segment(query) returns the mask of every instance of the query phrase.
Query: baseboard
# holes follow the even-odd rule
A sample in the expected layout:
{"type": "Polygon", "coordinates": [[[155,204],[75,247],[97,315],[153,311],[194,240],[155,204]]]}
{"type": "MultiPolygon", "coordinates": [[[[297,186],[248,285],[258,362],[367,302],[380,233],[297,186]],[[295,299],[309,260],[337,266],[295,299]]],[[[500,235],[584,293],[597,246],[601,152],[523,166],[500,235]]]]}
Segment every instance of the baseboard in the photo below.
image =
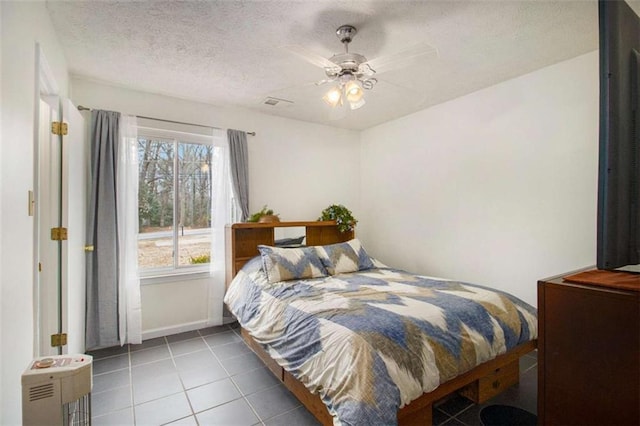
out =
{"type": "Polygon", "coordinates": [[[205,319],[201,321],[196,321],[194,322],[157,328],[148,330],[144,330],[142,333],[142,340],[148,340],[154,338],[186,332],[208,327],[209,325],[205,319]]]}

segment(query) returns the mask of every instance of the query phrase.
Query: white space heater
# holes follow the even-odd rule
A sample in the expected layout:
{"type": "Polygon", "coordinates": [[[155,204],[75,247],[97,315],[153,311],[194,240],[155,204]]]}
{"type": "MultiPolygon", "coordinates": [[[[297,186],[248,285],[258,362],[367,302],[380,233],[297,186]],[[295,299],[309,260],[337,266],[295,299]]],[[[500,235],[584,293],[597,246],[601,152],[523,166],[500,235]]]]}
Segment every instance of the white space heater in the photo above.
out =
{"type": "Polygon", "coordinates": [[[79,355],[64,355],[39,358],[33,360],[22,376],[22,417],[24,426],[47,425],[89,425],[91,421],[91,412],[90,395],[92,387],[92,356],[81,354],[79,355]]]}

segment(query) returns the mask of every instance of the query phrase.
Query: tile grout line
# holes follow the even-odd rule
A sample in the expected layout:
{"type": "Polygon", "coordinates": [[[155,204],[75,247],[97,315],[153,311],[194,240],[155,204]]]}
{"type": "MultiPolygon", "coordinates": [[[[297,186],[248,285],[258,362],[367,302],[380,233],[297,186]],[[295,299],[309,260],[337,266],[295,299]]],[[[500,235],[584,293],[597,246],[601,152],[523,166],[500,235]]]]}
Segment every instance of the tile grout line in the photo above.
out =
{"type": "MultiPolygon", "coordinates": [[[[199,338],[203,340],[206,348],[222,368],[226,375],[240,395],[241,396],[225,403],[243,399],[259,421],[255,424],[264,425],[266,421],[293,411],[301,407],[300,404],[288,410],[276,414],[264,419],[259,414],[250,402],[247,397],[256,393],[246,393],[241,390],[228,369],[223,363],[221,358],[212,350],[216,347],[236,343],[234,341],[213,346],[210,345],[206,338],[207,337],[222,333],[231,332],[240,338],[239,342],[246,344],[239,333],[229,325],[225,324],[225,329],[219,333],[213,333],[204,335],[198,330],[198,335],[193,340],[199,338]]],[[[176,356],[186,355],[193,352],[188,352],[184,354],[175,354],[171,347],[168,336],[162,336],[163,343],[139,350],[141,351],[150,350],[156,348],[160,348],[165,344],[170,357],[146,362],[135,366],[140,366],[157,362],[170,358],[173,365],[179,378],[182,390],[167,396],[176,395],[179,393],[183,393],[187,399],[191,412],[189,415],[170,421],[172,422],[182,420],[192,416],[196,424],[200,425],[194,408],[188,396],[186,387],[177,367],[176,356]]],[[[129,398],[129,407],[126,407],[132,416],[134,426],[136,423],[136,404],[134,395],[133,360],[133,354],[139,351],[132,350],[132,345],[127,345],[126,352],[119,354],[115,354],[101,359],[113,358],[119,356],[126,355],[127,359],[127,367],[104,372],[97,375],[109,374],[126,369],[130,385],[129,398]]],[[[225,361],[230,359],[239,358],[250,353],[255,356],[255,353],[247,346],[249,350],[236,356],[225,358],[225,361]]],[[[236,375],[263,369],[266,367],[256,367],[249,370],[238,372],[236,375]]],[[[267,386],[259,391],[262,391],[277,387],[281,383],[277,383],[271,386],[267,386]]],[[[139,405],[166,397],[162,396],[150,401],[146,401],[139,405]]],[[[216,407],[210,407],[203,412],[216,407]]],[[[175,342],[180,342],[184,340],[179,340],[175,342]]],[[[102,414],[107,415],[111,413],[102,414]]],[[[199,386],[205,386],[205,384],[199,386]]]]}
{"type": "Polygon", "coordinates": [[[538,367],[538,363],[537,362],[533,364],[528,368],[521,372],[520,371],[520,375],[524,374],[528,372],[533,369],[538,367]]]}
{"type": "MultiPolygon", "coordinates": [[[[134,425],[136,424],[136,406],[134,397],[133,362],[134,353],[142,352],[166,345],[170,359],[178,376],[182,390],[166,396],[183,393],[188,403],[191,414],[171,421],[172,422],[184,420],[191,416],[199,426],[199,422],[194,407],[189,398],[185,383],[177,367],[176,358],[185,355],[201,351],[209,351],[225,373],[227,377],[214,380],[213,382],[229,379],[240,395],[239,397],[218,405],[199,411],[199,413],[213,409],[237,400],[243,399],[259,421],[255,425],[266,425],[267,422],[296,410],[303,406],[299,404],[294,407],[263,419],[249,401],[248,396],[280,386],[280,382],[251,393],[244,393],[236,382],[235,376],[266,369],[263,365],[247,370],[238,371],[232,376],[229,369],[225,366],[220,356],[225,355],[224,362],[250,355],[256,356],[255,352],[247,345],[237,327],[233,328],[227,324],[223,324],[219,331],[204,335],[199,329],[196,336],[169,342],[169,336],[162,336],[162,343],[137,350],[133,350],[131,345],[127,344],[126,352],[113,354],[97,359],[96,361],[107,360],[126,355],[127,359],[127,366],[123,368],[118,368],[94,375],[97,377],[122,371],[126,369],[130,383],[129,400],[130,406],[122,409],[124,415],[124,410],[129,409],[134,425]],[[172,343],[179,343],[191,340],[198,340],[204,341],[205,347],[201,349],[190,350],[184,353],[175,354],[171,346],[172,343]],[[237,335],[240,341],[232,341],[212,346],[206,339],[210,336],[231,332],[230,336],[237,335]],[[215,353],[213,349],[241,342],[250,350],[230,357],[227,355],[234,354],[233,350],[224,351],[219,355],[215,353]]],[[[458,418],[475,406],[471,404],[451,416],[443,410],[438,411],[446,418],[438,424],[445,424],[450,422],[466,426],[468,424],[458,418]]],[[[537,357],[526,353],[527,357],[536,361],[520,372],[520,377],[538,367],[537,357]]],[[[135,367],[161,361],[168,358],[163,358],[145,362],[135,367]]],[[[230,367],[243,365],[242,360],[229,366],[230,367]]],[[[95,417],[102,417],[114,413],[111,411],[95,417]]],[[[190,388],[194,389],[210,384],[206,383],[190,388]]],[[[150,402],[166,397],[162,396],[143,403],[150,402]]],[[[113,390],[108,389],[96,394],[113,390]]],[[[112,389],[122,388],[118,386],[112,389]]],[[[438,407],[433,407],[434,411],[438,407]]]]}
{"type": "MultiPolygon", "coordinates": [[[[188,355],[199,351],[189,352],[183,354],[175,355],[171,347],[171,342],[169,342],[168,336],[162,336],[169,352],[169,358],[172,362],[176,370],[182,388],[182,392],[177,392],[172,394],[157,398],[151,401],[146,401],[145,403],[150,402],[169,396],[176,395],[182,393],[185,395],[192,414],[170,421],[173,422],[191,417],[193,417],[197,425],[199,425],[199,421],[196,415],[197,414],[188,396],[187,389],[177,367],[175,360],[176,356],[188,355]]],[[[210,347],[205,338],[200,332],[200,330],[195,330],[198,332],[198,336],[190,339],[179,340],[172,343],[179,343],[183,341],[201,339],[204,343],[207,349],[203,350],[209,350],[223,368],[227,374],[228,378],[230,378],[227,371],[210,347]]],[[[141,364],[139,365],[143,365],[164,360],[165,359],[160,359],[141,364]]],[[[163,345],[158,345],[145,349],[141,349],[142,351],[156,347],[160,347],[163,345]]],[[[194,387],[196,388],[202,386],[207,385],[205,384],[194,387]]],[[[214,333],[210,335],[221,334],[219,333],[214,333]]],[[[203,410],[199,412],[206,411],[207,410],[203,410]]],[[[240,392],[241,396],[242,392],[240,392]]]]}
{"type": "Polygon", "coordinates": [[[306,409],[300,402],[296,407],[292,408],[281,413],[275,415],[265,420],[271,420],[284,415],[292,412],[302,407],[306,409]]]}
{"type": "MultiPolygon", "coordinates": [[[[131,383],[132,401],[132,405],[134,416],[134,425],[136,424],[135,417],[135,405],[142,405],[156,401],[169,396],[177,395],[184,392],[190,407],[191,407],[190,402],[184,390],[180,392],[176,392],[171,394],[158,397],[148,401],[142,402],[138,404],[135,403],[135,399],[133,395],[133,375],[132,377],[133,362],[131,358],[130,376],[131,383]]],[[[166,345],[169,352],[169,358],[163,358],[151,361],[136,365],[136,367],[151,364],[155,362],[159,362],[167,360],[171,360],[171,361],[176,369],[176,375],[177,373],[182,387],[182,382],[173,359],[172,354],[167,337],[163,335],[164,345],[166,345]]],[[[163,344],[159,344],[151,347],[131,352],[140,352],[153,349],[158,348],[163,346],[163,344]]],[[[178,419],[171,420],[173,422],[190,416],[185,416],[178,419]]],[[[191,409],[192,414],[193,416],[193,410],[191,409]]],[[[131,353],[131,357],[134,355],[131,353]]]]}
{"type": "MultiPolygon", "coordinates": [[[[164,397],[164,396],[156,398],[152,400],[136,404],[134,394],[133,366],[133,354],[137,352],[141,353],[145,351],[161,348],[164,345],[167,349],[169,353],[169,357],[145,362],[135,366],[142,366],[153,363],[171,359],[173,363],[179,378],[184,392],[184,385],[181,378],[178,373],[170,346],[168,340],[167,336],[162,336],[163,343],[158,344],[147,348],[142,348],[137,351],[132,350],[130,344],[127,344],[127,348],[126,352],[112,355],[100,359],[107,359],[122,356],[127,356],[127,366],[125,367],[103,372],[96,375],[92,374],[94,377],[114,373],[120,371],[127,371],[129,382],[130,391],[129,394],[129,406],[122,409],[122,410],[130,408],[133,420],[133,424],[135,425],[135,406],[155,401],[164,397]]],[[[110,411],[99,416],[95,416],[96,418],[108,415],[114,411],[110,411]]],[[[106,392],[120,388],[125,386],[120,386],[103,391],[106,392]]],[[[176,392],[167,396],[176,395],[181,392],[176,392]]],[[[193,410],[190,405],[191,411],[193,416],[193,410]]],[[[190,403],[188,396],[185,395],[190,403]]],[[[182,418],[190,417],[188,415],[182,418]]]]}
{"type": "MultiPolygon", "coordinates": [[[[261,417],[247,399],[245,395],[235,382],[227,369],[223,364],[219,358],[215,353],[209,343],[205,340],[207,346],[212,354],[216,359],[223,369],[227,375],[227,377],[232,383],[239,393],[240,393],[241,397],[247,404],[261,424],[265,424],[264,423],[261,417]]],[[[227,326],[234,334],[238,335],[231,327],[227,325],[227,326]]],[[[232,401],[226,402],[228,403],[232,401]]],[[[241,341],[244,342],[244,340],[241,341]]]]}
{"type": "Polygon", "coordinates": [[[463,409],[457,413],[453,416],[450,416],[450,419],[447,421],[451,420],[455,420],[460,423],[466,426],[468,425],[464,422],[458,419],[458,416],[469,410],[473,407],[477,405],[479,406],[483,404],[476,404],[474,403],[463,409]]]}
{"type": "MultiPolygon", "coordinates": [[[[279,381],[273,385],[265,387],[259,390],[252,393],[246,394],[240,390],[239,386],[235,382],[233,376],[229,376],[230,380],[231,380],[250,406],[253,408],[251,404],[246,397],[254,394],[281,386],[283,386],[287,392],[291,392],[285,387],[284,387],[282,382],[279,381]]],[[[263,419],[262,416],[256,416],[260,419],[262,424],[264,425],[266,420],[270,420],[281,415],[288,413],[297,409],[301,407],[304,407],[300,401],[296,399],[298,403],[295,407],[285,411],[263,419]]],[[[268,370],[266,366],[264,367],[260,367],[250,370],[246,370],[249,372],[261,370],[268,370]]],[[[251,353],[256,354],[251,349],[251,353]]],[[[267,374],[272,374],[269,370],[267,374]]],[[[258,413],[254,408],[254,412],[258,413]]]]}
{"type": "MultiPolygon", "coordinates": [[[[199,425],[199,422],[196,416],[196,414],[192,404],[188,396],[187,389],[185,385],[182,377],[178,369],[173,352],[169,343],[168,339],[165,337],[171,361],[173,364],[179,379],[181,387],[182,387],[182,391],[191,411],[191,415],[178,419],[172,420],[172,422],[186,418],[192,416],[194,419],[197,425],[199,425]]],[[[198,331],[199,338],[200,337],[206,345],[206,341],[202,337],[198,331]]]]}
{"type": "MultiPolygon", "coordinates": [[[[219,359],[218,359],[223,368],[227,373],[229,378],[237,389],[243,398],[255,414],[258,419],[260,424],[265,425],[265,421],[266,421],[293,411],[304,406],[300,403],[295,407],[291,409],[264,419],[257,412],[250,402],[246,397],[254,394],[245,394],[239,387],[232,376],[231,376],[226,368],[219,359]]],[[[236,331],[237,330],[228,326],[229,329],[240,338],[242,342],[246,345],[246,343],[242,337],[242,335],[236,331]]],[[[269,386],[259,390],[262,391],[278,387],[283,383],[279,382],[271,386],[269,386]]],[[[268,369],[265,367],[259,367],[247,371],[252,371],[263,370],[268,369]]],[[[247,346],[252,354],[257,355],[249,346],[247,346]]],[[[214,352],[214,356],[218,357],[214,352]]],[[[268,373],[271,374],[270,370],[268,373]]],[[[243,355],[238,355],[239,357],[243,355]]]]}

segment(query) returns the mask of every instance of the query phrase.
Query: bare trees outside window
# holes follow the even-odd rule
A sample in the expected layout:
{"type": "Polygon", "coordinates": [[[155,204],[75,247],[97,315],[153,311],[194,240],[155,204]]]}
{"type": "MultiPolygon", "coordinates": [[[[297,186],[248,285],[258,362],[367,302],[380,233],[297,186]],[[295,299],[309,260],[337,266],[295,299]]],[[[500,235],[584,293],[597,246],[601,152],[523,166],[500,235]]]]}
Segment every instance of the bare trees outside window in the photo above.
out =
{"type": "Polygon", "coordinates": [[[191,268],[210,263],[211,249],[212,173],[211,166],[213,157],[217,148],[209,144],[147,136],[140,134],[138,140],[139,178],[139,248],[138,261],[141,272],[176,270],[182,268],[191,268]]]}

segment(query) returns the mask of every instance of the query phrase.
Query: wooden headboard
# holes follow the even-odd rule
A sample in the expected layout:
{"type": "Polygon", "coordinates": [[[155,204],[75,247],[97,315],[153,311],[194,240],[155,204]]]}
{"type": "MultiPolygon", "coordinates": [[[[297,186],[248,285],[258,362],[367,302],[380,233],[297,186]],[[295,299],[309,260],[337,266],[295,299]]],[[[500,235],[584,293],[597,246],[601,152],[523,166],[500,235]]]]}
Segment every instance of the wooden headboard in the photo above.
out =
{"type": "Polygon", "coordinates": [[[293,227],[305,227],[305,244],[309,246],[333,244],[347,241],[354,238],[354,231],[341,233],[338,229],[335,221],[298,221],[293,222],[249,223],[237,223],[226,226],[226,281],[227,286],[246,262],[259,254],[258,245],[266,245],[273,246],[275,241],[274,228],[293,227]]]}

